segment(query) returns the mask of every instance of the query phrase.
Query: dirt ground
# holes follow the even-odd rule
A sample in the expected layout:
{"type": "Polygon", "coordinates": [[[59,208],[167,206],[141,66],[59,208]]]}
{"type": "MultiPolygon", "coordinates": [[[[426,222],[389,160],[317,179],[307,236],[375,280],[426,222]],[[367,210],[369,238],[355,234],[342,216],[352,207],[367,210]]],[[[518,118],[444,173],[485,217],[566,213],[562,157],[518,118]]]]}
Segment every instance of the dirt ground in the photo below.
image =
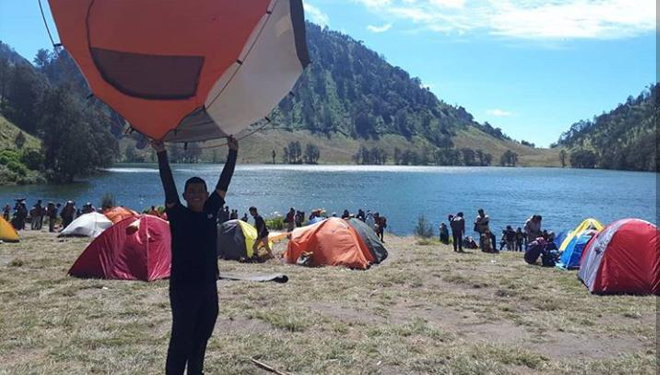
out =
{"type": "MultiPolygon", "coordinates": [[[[220,260],[220,271],[235,274],[285,273],[291,280],[285,284],[232,281],[218,281],[221,313],[207,351],[206,374],[268,374],[251,362],[252,357],[288,374],[656,374],[656,297],[631,296],[597,296],[589,294],[573,272],[525,265],[521,253],[484,254],[476,252],[461,255],[438,243],[422,244],[414,238],[386,237],[390,257],[383,264],[362,272],[339,268],[305,268],[271,261],[265,264],[244,264],[220,260]]],[[[0,244],[0,374],[162,374],[171,322],[166,280],[150,283],[144,282],[78,279],[67,276],[67,270],[91,240],[87,239],[60,239],[49,233],[26,231],[18,244],[0,244]]],[[[286,243],[277,244],[275,252],[283,252],[286,243]]]]}

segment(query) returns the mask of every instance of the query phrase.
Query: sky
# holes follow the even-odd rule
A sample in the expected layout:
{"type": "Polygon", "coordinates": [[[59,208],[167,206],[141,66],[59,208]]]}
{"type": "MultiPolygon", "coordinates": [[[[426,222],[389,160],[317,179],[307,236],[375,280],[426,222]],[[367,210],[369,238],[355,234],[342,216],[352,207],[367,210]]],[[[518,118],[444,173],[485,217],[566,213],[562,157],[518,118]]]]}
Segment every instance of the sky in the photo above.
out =
{"type": "MultiPolygon", "coordinates": [[[[515,139],[528,141],[544,147],[554,142],[574,123],[613,109],[630,95],[636,96],[646,87],[656,81],[656,4],[653,0],[313,0],[304,0],[307,20],[347,34],[384,56],[389,63],[400,67],[417,77],[444,102],[465,107],[480,122],[488,121],[515,139]]],[[[10,45],[21,55],[31,60],[39,48],[49,48],[51,44],[40,14],[37,0],[0,0],[0,40],[10,45]]],[[[55,42],[59,42],[46,0],[42,0],[55,42]]]]}

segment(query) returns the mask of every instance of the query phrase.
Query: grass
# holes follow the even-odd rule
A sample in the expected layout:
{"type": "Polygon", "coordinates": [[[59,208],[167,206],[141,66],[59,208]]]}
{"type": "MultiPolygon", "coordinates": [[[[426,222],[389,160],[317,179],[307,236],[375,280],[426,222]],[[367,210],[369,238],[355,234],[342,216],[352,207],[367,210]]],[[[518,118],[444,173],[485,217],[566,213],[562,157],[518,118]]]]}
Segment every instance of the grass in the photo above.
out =
{"type": "MultiPolygon", "coordinates": [[[[337,268],[304,268],[271,261],[265,264],[220,263],[221,272],[252,274],[278,272],[290,276],[288,284],[219,281],[220,315],[207,352],[206,374],[266,374],[250,362],[251,356],[291,374],[654,374],[656,370],[655,297],[591,296],[571,272],[527,266],[519,253],[485,254],[474,252],[459,254],[435,241],[419,246],[414,238],[386,238],[391,256],[384,264],[363,272],[337,268]]],[[[27,231],[19,244],[0,244],[0,374],[157,374],[163,371],[171,321],[166,280],[153,283],[74,279],[65,273],[89,241],[84,239],[59,239],[47,233],[27,231]]],[[[276,245],[276,252],[283,250],[283,244],[276,245]]]]}

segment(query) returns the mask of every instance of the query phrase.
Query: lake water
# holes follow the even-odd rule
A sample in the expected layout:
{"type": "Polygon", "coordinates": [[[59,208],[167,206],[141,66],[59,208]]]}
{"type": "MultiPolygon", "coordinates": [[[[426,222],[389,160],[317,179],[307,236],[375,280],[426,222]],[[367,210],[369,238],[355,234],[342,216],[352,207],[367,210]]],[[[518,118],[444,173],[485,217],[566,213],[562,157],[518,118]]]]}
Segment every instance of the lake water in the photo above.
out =
{"type": "MultiPolygon", "coordinates": [[[[656,223],[656,173],[540,168],[402,167],[396,166],[311,166],[247,165],[237,167],[227,197],[227,205],[238,209],[241,216],[253,204],[266,217],[285,212],[292,206],[309,214],[311,209],[323,208],[330,214],[335,211],[340,216],[344,209],[355,212],[360,208],[378,211],[388,218],[388,230],[399,235],[412,234],[419,215],[425,215],[436,227],[450,213],[464,211],[469,224],[473,221],[478,208],[484,208],[490,216],[493,229],[499,230],[507,225],[522,226],[528,217],[536,213],[543,215],[543,227],[557,231],[572,228],[585,218],[594,217],[606,223],[625,217],[637,217],[656,223]]],[[[26,197],[30,206],[38,199],[60,202],[75,200],[78,207],[88,201],[98,206],[104,193],[112,193],[119,204],[139,210],[149,206],[162,204],[164,197],[156,165],[118,166],[101,175],[84,182],[68,185],[0,187],[0,204],[11,203],[15,197],[26,197]]],[[[214,187],[223,165],[172,165],[180,193],[186,179],[195,175],[205,178],[209,187],[214,187]]]]}

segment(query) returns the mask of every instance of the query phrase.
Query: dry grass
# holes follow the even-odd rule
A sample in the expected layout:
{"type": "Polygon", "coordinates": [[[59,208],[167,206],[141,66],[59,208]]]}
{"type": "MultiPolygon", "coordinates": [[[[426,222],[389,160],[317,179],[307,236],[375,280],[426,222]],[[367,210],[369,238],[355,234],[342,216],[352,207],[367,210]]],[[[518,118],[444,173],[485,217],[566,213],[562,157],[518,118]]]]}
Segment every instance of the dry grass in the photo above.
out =
{"type": "MultiPolygon", "coordinates": [[[[387,238],[392,257],[382,265],[365,272],[335,268],[309,269],[272,262],[263,265],[220,262],[221,271],[236,273],[286,273],[291,278],[288,284],[219,281],[221,314],[209,346],[206,373],[211,374],[266,374],[248,361],[251,356],[293,374],[655,374],[656,299],[652,297],[614,296],[602,297],[589,295],[573,273],[525,265],[519,254],[457,254],[436,243],[419,246],[413,238],[387,238]]],[[[0,244],[0,374],[162,374],[169,332],[170,316],[166,280],[153,283],[76,279],[66,276],[66,271],[89,241],[82,239],[59,240],[47,233],[26,232],[20,244],[0,244]]]]}

